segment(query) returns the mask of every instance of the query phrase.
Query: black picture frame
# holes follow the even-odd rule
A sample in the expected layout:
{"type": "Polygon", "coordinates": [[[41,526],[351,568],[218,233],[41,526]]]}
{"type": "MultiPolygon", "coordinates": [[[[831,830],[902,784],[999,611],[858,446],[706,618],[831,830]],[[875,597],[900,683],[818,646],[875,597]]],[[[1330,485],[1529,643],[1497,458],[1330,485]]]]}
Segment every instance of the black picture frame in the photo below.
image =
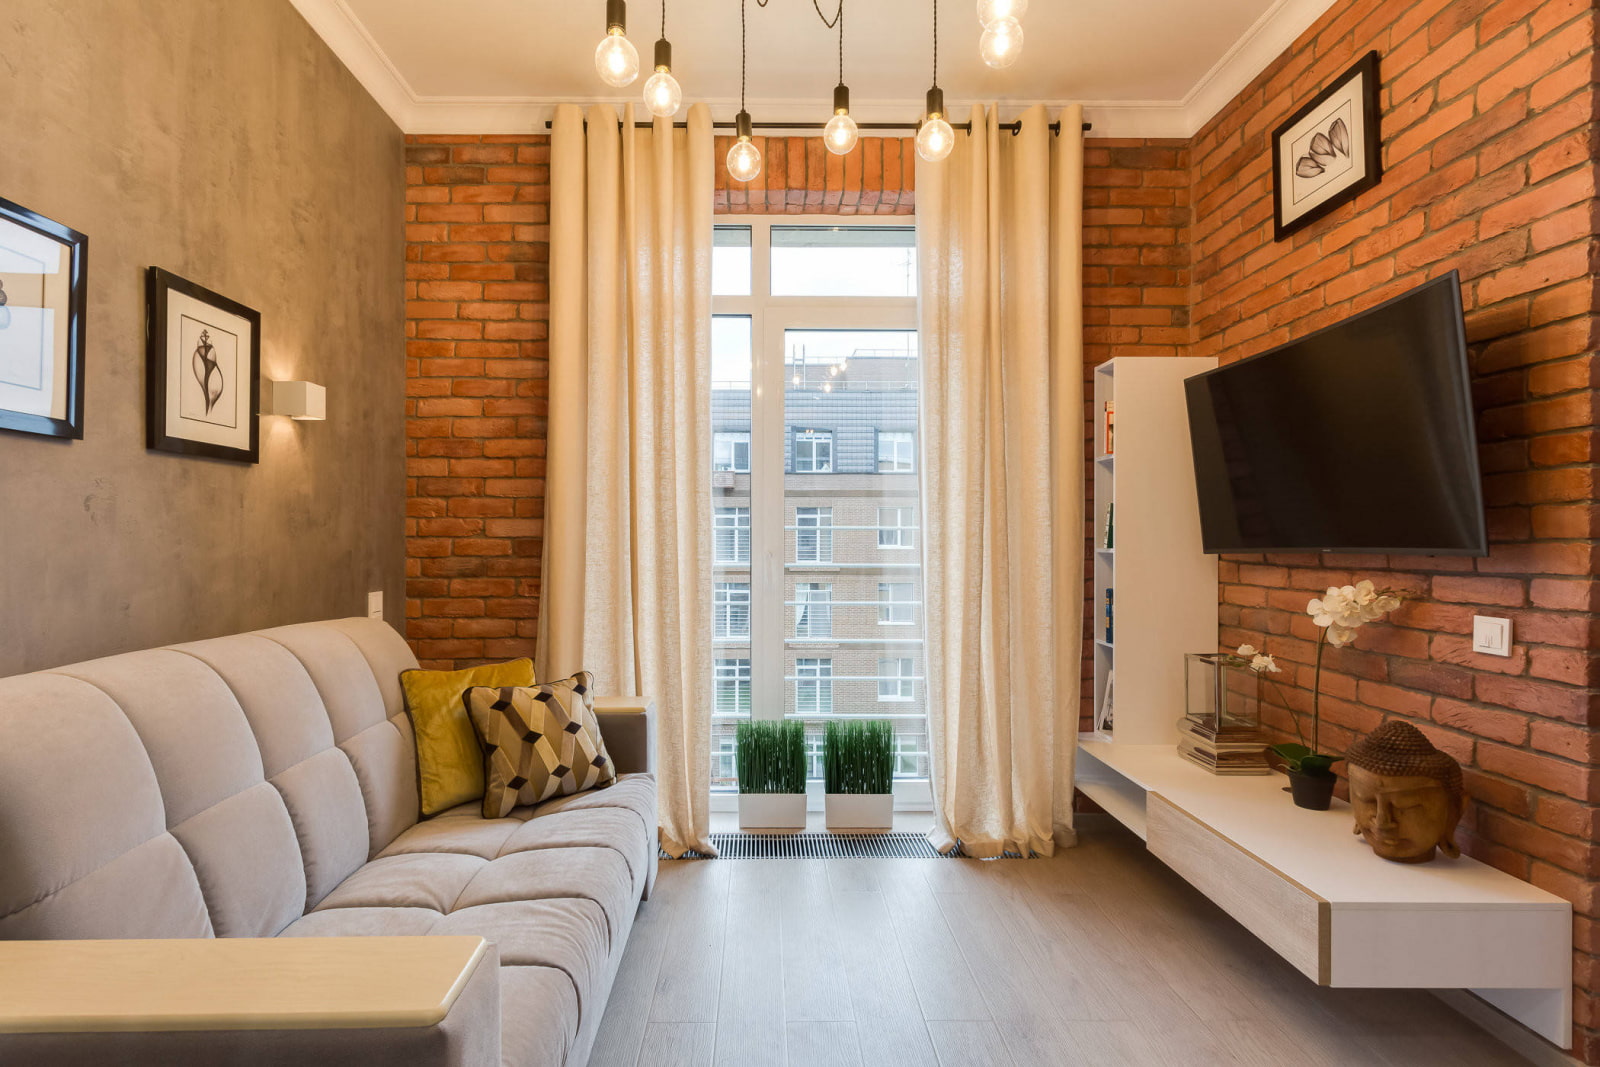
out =
{"type": "Polygon", "coordinates": [[[52,240],[68,249],[68,286],[66,339],[64,352],[56,352],[66,361],[66,380],[61,389],[65,403],[64,415],[57,417],[13,410],[0,405],[0,430],[80,441],[84,435],[84,415],[88,237],[82,233],[9,200],[0,197],[0,220],[52,240]]]}
{"type": "Polygon", "coordinates": [[[1382,177],[1380,54],[1374,50],[1365,55],[1275,129],[1272,136],[1273,193],[1275,240],[1280,241],[1377,185],[1382,177]],[[1348,156],[1358,155],[1364,165],[1361,173],[1313,206],[1287,218],[1285,183],[1285,142],[1290,136],[1301,132],[1299,127],[1337,95],[1350,97],[1353,105],[1358,100],[1361,119],[1360,144],[1348,146],[1348,156]],[[1352,82],[1361,83],[1352,90],[1352,82]]]}
{"type": "Polygon", "coordinates": [[[151,266],[147,272],[147,384],[146,447],[152,450],[252,463],[259,462],[260,360],[260,338],[261,316],[257,311],[159,267],[151,266]],[[222,315],[244,320],[249,325],[246,364],[236,376],[235,389],[243,385],[236,380],[242,376],[248,383],[248,402],[238,398],[233,408],[246,425],[239,433],[247,433],[248,444],[235,447],[210,441],[192,439],[169,432],[169,413],[181,403],[170,391],[169,368],[171,360],[195,358],[174,348],[169,332],[172,295],[180,294],[222,315]]]}

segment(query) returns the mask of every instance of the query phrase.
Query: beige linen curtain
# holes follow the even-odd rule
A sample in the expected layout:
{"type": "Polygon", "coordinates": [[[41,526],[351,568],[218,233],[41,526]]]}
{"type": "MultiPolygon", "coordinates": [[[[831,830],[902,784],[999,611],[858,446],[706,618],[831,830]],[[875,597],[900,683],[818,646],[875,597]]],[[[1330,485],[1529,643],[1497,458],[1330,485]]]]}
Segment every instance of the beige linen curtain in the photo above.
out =
{"type": "Polygon", "coordinates": [[[644,696],[655,700],[661,845],[675,857],[690,849],[712,854],[709,838],[709,767],[711,686],[710,535],[705,513],[710,493],[710,267],[714,178],[712,123],[705,105],[691,107],[686,131],[658,118],[650,129],[636,129],[631,105],[619,116],[608,106],[561,105],[554,116],[551,157],[549,401],[545,534],[538,650],[540,676],[552,678],[591,669],[600,692],[644,696]]]}
{"type": "Polygon", "coordinates": [[[923,365],[923,489],[929,721],[936,819],[929,839],[944,852],[959,844],[968,855],[1051,854],[1056,845],[1072,845],[1072,771],[1079,711],[1083,569],[1082,161],[1081,107],[1062,112],[1060,137],[1052,136],[1043,106],[1025,112],[1018,135],[998,132],[995,109],[973,108],[971,134],[958,134],[953,154],[939,164],[918,163],[916,173],[923,365]]]}

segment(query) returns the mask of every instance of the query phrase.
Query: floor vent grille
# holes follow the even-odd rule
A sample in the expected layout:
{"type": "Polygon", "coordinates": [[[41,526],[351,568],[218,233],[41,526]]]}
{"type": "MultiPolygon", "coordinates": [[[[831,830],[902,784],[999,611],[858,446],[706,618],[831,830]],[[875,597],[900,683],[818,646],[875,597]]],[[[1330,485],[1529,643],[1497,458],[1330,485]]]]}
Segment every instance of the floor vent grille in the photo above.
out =
{"type": "MultiPolygon", "coordinates": [[[[768,858],[808,858],[812,859],[861,858],[937,859],[954,857],[937,852],[923,834],[907,832],[892,833],[805,833],[783,834],[737,833],[712,833],[711,840],[723,859],[768,858]]],[[[689,853],[686,858],[699,858],[699,853],[689,853]]]]}

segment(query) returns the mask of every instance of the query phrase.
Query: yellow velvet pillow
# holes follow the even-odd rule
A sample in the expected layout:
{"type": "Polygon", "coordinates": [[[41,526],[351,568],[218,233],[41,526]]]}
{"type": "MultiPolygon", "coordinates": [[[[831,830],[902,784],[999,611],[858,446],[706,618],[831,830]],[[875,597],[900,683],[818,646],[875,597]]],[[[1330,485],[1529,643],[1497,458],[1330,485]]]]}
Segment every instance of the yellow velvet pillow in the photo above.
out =
{"type": "Polygon", "coordinates": [[[416,741],[421,813],[425,818],[465,802],[482,798],[485,790],[484,756],[463,701],[465,691],[476,686],[503,687],[522,687],[535,685],[533,663],[525,658],[498,664],[489,664],[457,671],[408,670],[401,673],[400,678],[416,741]]]}

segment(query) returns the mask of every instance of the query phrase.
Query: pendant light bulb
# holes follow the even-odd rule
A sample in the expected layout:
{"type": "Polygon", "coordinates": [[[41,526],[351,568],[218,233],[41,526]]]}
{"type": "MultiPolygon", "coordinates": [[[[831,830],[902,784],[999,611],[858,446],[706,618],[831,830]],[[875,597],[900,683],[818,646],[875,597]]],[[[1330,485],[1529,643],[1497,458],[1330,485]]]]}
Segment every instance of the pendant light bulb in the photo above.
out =
{"type": "Polygon", "coordinates": [[[996,20],[1007,17],[1019,20],[1025,15],[1028,8],[1028,0],[978,0],[977,6],[980,23],[986,27],[996,20]]]}
{"type": "Polygon", "coordinates": [[[682,89],[671,73],[671,46],[664,38],[655,44],[655,73],[644,83],[643,98],[647,109],[654,115],[661,117],[672,117],[678,112],[682,102],[682,89]]]}
{"type": "Polygon", "coordinates": [[[857,124],[849,115],[849,89],[841,83],[834,91],[834,114],[824,128],[823,137],[826,147],[835,154],[844,155],[853,150],[858,141],[859,131],[857,124]]]}
{"type": "Polygon", "coordinates": [[[1021,52],[1024,40],[1022,27],[1015,17],[1000,17],[989,23],[980,38],[980,53],[987,66],[997,69],[1003,69],[1015,63],[1021,52]]]}
{"type": "Polygon", "coordinates": [[[639,71],[639,56],[636,48],[626,37],[625,0],[607,0],[607,24],[606,35],[595,51],[596,71],[604,82],[615,87],[624,87],[630,84],[637,78],[639,71]]]}
{"type": "Polygon", "coordinates": [[[927,116],[916,135],[915,144],[919,157],[928,162],[938,162],[948,157],[954,146],[954,131],[944,116],[943,91],[936,87],[929,91],[927,98],[927,116]]]}
{"type": "Polygon", "coordinates": [[[759,149],[753,144],[752,123],[749,112],[741,110],[736,118],[737,139],[729,151],[726,160],[729,174],[735,180],[742,182],[751,181],[761,173],[762,161],[759,149]]]}

